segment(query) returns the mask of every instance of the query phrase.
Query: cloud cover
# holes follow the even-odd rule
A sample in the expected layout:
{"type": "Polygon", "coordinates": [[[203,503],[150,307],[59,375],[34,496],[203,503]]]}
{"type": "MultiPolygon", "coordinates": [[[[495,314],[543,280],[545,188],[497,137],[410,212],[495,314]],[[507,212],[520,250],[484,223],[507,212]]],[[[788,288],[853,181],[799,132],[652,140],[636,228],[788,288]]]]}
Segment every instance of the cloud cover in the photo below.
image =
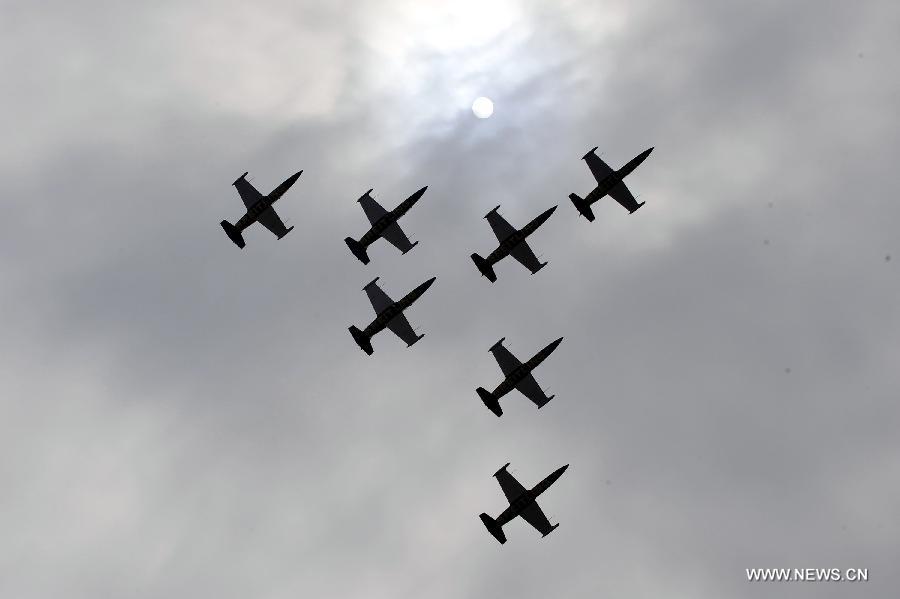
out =
{"type": "Polygon", "coordinates": [[[14,597],[545,597],[884,597],[897,587],[889,576],[898,559],[897,320],[896,181],[899,11],[893,3],[567,2],[400,2],[80,4],[5,2],[1,57],[7,81],[0,166],[6,186],[0,248],[4,336],[0,382],[0,531],[0,595],[14,597]],[[473,391],[501,376],[486,349],[500,337],[522,358],[561,334],[566,339],[537,375],[558,398],[539,412],[515,394],[506,398],[501,420],[488,414],[473,391]],[[377,275],[395,297],[435,274],[438,280],[409,316],[427,337],[413,349],[381,336],[371,359],[357,349],[345,328],[373,317],[361,287],[377,275]],[[527,485],[564,463],[573,465],[541,502],[559,529],[543,541],[523,523],[511,523],[501,549],[475,515],[500,512],[505,501],[490,474],[506,462],[527,485]],[[505,261],[491,287],[466,257],[495,243],[481,216],[496,205],[519,226],[554,202],[561,206],[531,244],[551,265],[535,277],[505,261]],[[281,242],[251,228],[246,251],[234,249],[216,223],[242,211],[230,182],[245,169],[264,193],[299,167],[305,173],[278,208],[297,228],[281,242]],[[593,225],[578,219],[565,197],[592,185],[580,156],[594,145],[615,165],[652,145],[657,148],[629,183],[648,205],[632,217],[613,204],[599,205],[593,225]],[[364,268],[340,241],[367,228],[355,199],[369,187],[388,206],[425,183],[430,190],[402,224],[421,244],[404,256],[379,243],[364,268]],[[871,580],[861,584],[747,583],[743,568],[762,567],[869,567],[871,580]],[[497,112],[488,121],[472,118],[468,104],[479,94],[493,98],[497,112]]]}

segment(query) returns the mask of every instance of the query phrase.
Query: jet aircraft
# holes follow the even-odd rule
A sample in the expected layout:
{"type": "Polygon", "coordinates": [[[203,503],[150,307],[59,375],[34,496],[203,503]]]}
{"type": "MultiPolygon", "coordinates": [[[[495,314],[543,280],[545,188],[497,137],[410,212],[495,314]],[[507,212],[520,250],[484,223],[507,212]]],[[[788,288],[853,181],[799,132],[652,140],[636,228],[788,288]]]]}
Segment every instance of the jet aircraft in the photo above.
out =
{"type": "Polygon", "coordinates": [[[370,260],[365,249],[379,238],[384,238],[404,254],[413,248],[418,242],[411,243],[397,222],[402,216],[407,213],[428,188],[425,186],[418,190],[391,211],[386,210],[370,195],[373,189],[370,189],[358,199],[372,227],[357,241],[351,237],[345,238],[345,242],[355,257],[364,264],[368,264],[370,260]]]}
{"type": "Polygon", "coordinates": [[[519,515],[545,537],[560,525],[551,525],[547,518],[536,502],[537,498],[553,484],[568,468],[568,464],[561,467],[549,475],[530,490],[523,487],[507,470],[509,462],[494,474],[510,504],[495,520],[485,513],[480,513],[480,518],[490,533],[502,544],[507,540],[502,527],[519,515]]]}
{"type": "Polygon", "coordinates": [[[563,339],[562,336],[545,347],[523,364],[508,350],[503,345],[504,337],[495,344],[489,350],[494,356],[504,374],[504,379],[491,393],[479,386],[476,391],[486,407],[498,417],[503,414],[499,404],[499,399],[508,393],[514,388],[518,390],[540,408],[547,404],[555,395],[547,396],[530,373],[556,349],[563,339]]]}
{"type": "Polygon", "coordinates": [[[653,149],[652,147],[646,150],[627,163],[620,169],[613,171],[596,153],[596,146],[582,157],[586,162],[597,183],[596,187],[583,199],[573,192],[569,197],[579,213],[590,221],[594,221],[595,217],[590,206],[608,194],[632,214],[645,203],[637,202],[624,182],[624,178],[633,171],[649,156],[653,149]]]}
{"type": "Polygon", "coordinates": [[[558,206],[554,206],[539,215],[521,229],[516,229],[498,213],[499,205],[485,215],[500,245],[485,258],[476,253],[471,254],[472,259],[479,271],[493,283],[498,280],[492,266],[505,257],[511,255],[534,274],[548,264],[540,262],[526,242],[526,238],[533,233],[550,217],[558,206]]]}
{"type": "Polygon", "coordinates": [[[246,245],[241,232],[255,222],[258,222],[268,229],[280,239],[295,227],[286,228],[274,209],[273,204],[293,185],[303,172],[302,170],[293,175],[283,182],[265,197],[246,179],[247,171],[233,182],[247,209],[246,213],[233,225],[226,220],[221,221],[221,225],[228,236],[238,247],[243,249],[246,245]]]}
{"type": "Polygon", "coordinates": [[[402,312],[413,304],[435,281],[436,277],[431,278],[418,286],[401,299],[395,302],[377,285],[378,277],[366,285],[363,289],[367,294],[377,316],[363,331],[354,326],[350,326],[349,331],[360,348],[369,355],[374,354],[371,339],[374,335],[386,328],[390,330],[402,340],[411,346],[421,339],[425,334],[417,335],[402,312]]]}

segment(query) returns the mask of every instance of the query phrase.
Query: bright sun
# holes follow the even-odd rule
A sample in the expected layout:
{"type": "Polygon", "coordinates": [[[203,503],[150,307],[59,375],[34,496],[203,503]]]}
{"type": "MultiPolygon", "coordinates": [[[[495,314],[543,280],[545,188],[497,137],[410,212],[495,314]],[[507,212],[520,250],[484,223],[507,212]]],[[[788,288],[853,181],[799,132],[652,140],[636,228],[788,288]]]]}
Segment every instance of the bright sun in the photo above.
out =
{"type": "Polygon", "coordinates": [[[479,97],[472,103],[472,110],[476,117],[483,119],[490,117],[493,112],[493,102],[488,97],[479,97]]]}

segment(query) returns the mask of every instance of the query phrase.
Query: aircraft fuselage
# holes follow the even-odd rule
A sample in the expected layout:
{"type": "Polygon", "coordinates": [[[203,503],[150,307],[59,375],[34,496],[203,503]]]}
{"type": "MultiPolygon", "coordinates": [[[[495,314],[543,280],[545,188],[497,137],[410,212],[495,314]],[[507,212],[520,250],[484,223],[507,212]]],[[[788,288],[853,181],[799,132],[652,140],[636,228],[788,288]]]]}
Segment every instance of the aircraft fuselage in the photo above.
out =
{"type": "Polygon", "coordinates": [[[376,318],[363,330],[364,334],[371,336],[376,334],[386,328],[389,322],[404,311],[405,307],[400,304],[400,302],[395,302],[386,308],[376,316],[376,318]]]}
{"type": "Polygon", "coordinates": [[[273,201],[269,201],[268,197],[266,196],[251,206],[247,211],[234,225],[238,231],[242,231],[254,223],[258,219],[259,215],[272,205],[273,201]]]}
{"type": "Polygon", "coordinates": [[[494,263],[511,254],[512,250],[538,229],[551,215],[556,208],[556,205],[539,215],[521,229],[518,230],[511,234],[502,241],[495,250],[490,253],[486,259],[489,263],[494,263]]]}
{"type": "Polygon", "coordinates": [[[530,490],[527,490],[514,499],[510,501],[510,505],[497,517],[496,521],[501,526],[518,516],[533,503],[535,503],[538,497],[560,478],[569,465],[565,465],[547,476],[530,490]]]}
{"type": "Polygon", "coordinates": [[[242,231],[257,221],[260,214],[270,207],[285,194],[288,189],[295,183],[302,173],[302,171],[293,175],[284,181],[269,194],[265,196],[248,208],[246,213],[236,222],[234,226],[238,231],[242,231]]]}
{"type": "Polygon", "coordinates": [[[388,212],[378,219],[372,225],[370,229],[364,234],[359,243],[366,247],[370,245],[380,238],[384,231],[398,220],[409,211],[416,202],[427,191],[427,186],[420,189],[392,210],[388,212]]]}
{"type": "Polygon", "coordinates": [[[611,173],[597,184],[597,186],[584,198],[588,205],[595,203],[609,193],[614,187],[620,183],[644,161],[652,152],[653,148],[649,148],[635,157],[619,169],[611,173]]]}
{"type": "Polygon", "coordinates": [[[552,353],[556,349],[564,338],[559,338],[541,350],[530,359],[513,370],[509,374],[492,393],[493,396],[499,398],[510,392],[514,388],[552,353]]]}
{"type": "Polygon", "coordinates": [[[401,314],[419,298],[420,298],[436,279],[436,276],[418,286],[401,299],[390,305],[380,312],[373,321],[364,330],[365,335],[372,336],[385,329],[390,321],[401,314]]]}

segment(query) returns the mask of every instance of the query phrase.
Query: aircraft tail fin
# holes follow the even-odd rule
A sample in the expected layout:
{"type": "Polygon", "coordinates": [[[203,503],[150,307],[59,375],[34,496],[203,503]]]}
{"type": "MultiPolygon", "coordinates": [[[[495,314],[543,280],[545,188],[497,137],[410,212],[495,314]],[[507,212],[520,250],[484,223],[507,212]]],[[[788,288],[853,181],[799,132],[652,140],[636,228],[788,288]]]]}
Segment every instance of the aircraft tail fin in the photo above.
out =
{"type": "Polygon", "coordinates": [[[495,273],[490,263],[482,257],[476,253],[472,253],[471,257],[479,271],[483,276],[487,277],[490,282],[496,282],[497,278],[495,273]]]}
{"type": "Polygon", "coordinates": [[[559,527],[559,523],[553,525],[547,532],[542,535],[542,537],[546,537],[547,536],[554,530],[559,527]]]}
{"type": "Polygon", "coordinates": [[[350,237],[345,238],[345,242],[350,250],[356,258],[364,264],[368,264],[370,260],[367,254],[366,249],[362,244],[350,237]]]}
{"type": "Polygon", "coordinates": [[[372,355],[374,350],[371,344],[371,339],[355,326],[350,326],[349,330],[358,346],[369,355],[372,355]]]}
{"type": "Polygon", "coordinates": [[[500,407],[498,398],[494,397],[490,392],[479,386],[476,390],[480,398],[487,408],[498,417],[502,416],[502,410],[500,407]]]}
{"type": "Polygon", "coordinates": [[[595,217],[587,201],[574,193],[568,194],[573,204],[581,215],[591,222],[595,221],[595,217]]]}
{"type": "Polygon", "coordinates": [[[485,513],[481,513],[480,518],[489,532],[503,545],[506,541],[506,537],[501,526],[499,526],[495,520],[485,513]]]}
{"type": "Polygon", "coordinates": [[[228,237],[241,249],[245,248],[245,242],[239,230],[233,225],[226,220],[222,220],[220,224],[228,237]]]}

